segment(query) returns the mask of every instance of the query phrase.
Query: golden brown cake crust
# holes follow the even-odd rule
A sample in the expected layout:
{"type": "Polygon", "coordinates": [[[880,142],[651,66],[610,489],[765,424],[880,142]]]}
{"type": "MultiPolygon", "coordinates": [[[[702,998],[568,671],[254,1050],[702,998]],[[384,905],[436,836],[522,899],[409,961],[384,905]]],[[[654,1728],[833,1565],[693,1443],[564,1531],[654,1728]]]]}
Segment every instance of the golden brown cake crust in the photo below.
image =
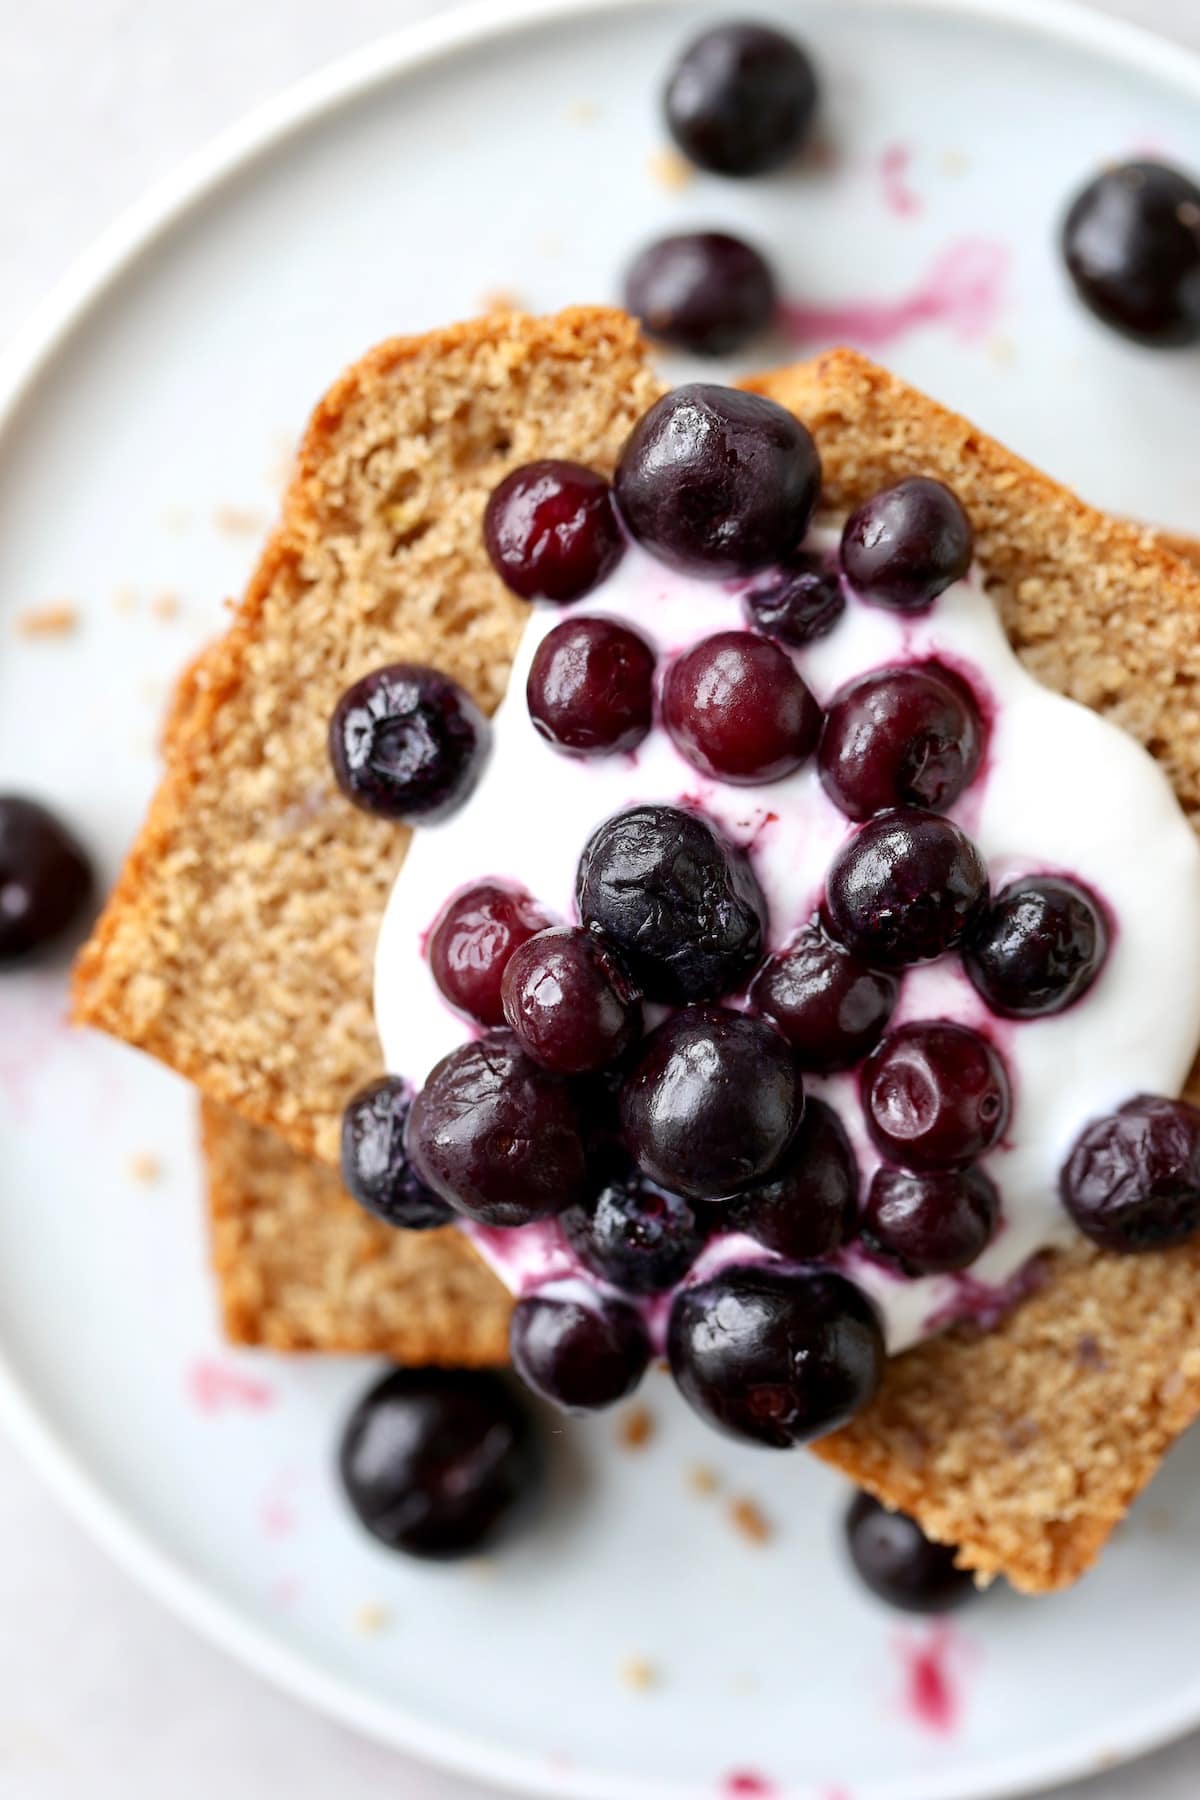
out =
{"type": "Polygon", "coordinates": [[[398,1232],[371,1218],[345,1194],[331,1169],[296,1152],[278,1137],[208,1100],[201,1110],[213,1257],[226,1333],[233,1342],[285,1351],[366,1352],[386,1355],[400,1362],[487,1366],[506,1362],[510,1297],[454,1228],[425,1233],[398,1232]]]}
{"type": "Polygon", "coordinates": [[[117,886],[76,970],[75,1015],[154,1054],[196,1082],[205,1093],[282,1134],[298,1148],[333,1160],[341,1104],[380,1065],[369,994],[374,937],[408,834],[349,806],[334,786],[325,746],[328,719],[342,690],[371,668],[400,659],[433,662],[463,682],[489,710],[499,700],[527,608],[502,587],[483,554],[480,524],[487,493],[510,467],[538,456],[561,455],[609,468],[635,419],[660,391],[633,323],[615,311],[581,309],[538,321],[514,313],[382,345],[341,377],[318,407],[308,428],[284,507],[228,634],[188,669],[167,724],[165,776],[117,886]]]}
{"type": "MultiPolygon", "coordinates": [[[[557,451],[609,466],[626,428],[657,391],[629,326],[614,315],[580,314],[541,324],[510,317],[374,352],[318,409],[286,509],[230,637],[193,668],[174,718],[165,786],[79,972],[78,1014],[156,1052],[244,1113],[329,1158],[341,1100],[374,1065],[368,982],[374,929],[403,846],[399,834],[353,812],[331,791],[324,754],[323,721],[345,683],[374,663],[407,654],[446,665],[488,702],[499,696],[522,613],[485,567],[477,529],[485,491],[511,463],[557,451]]],[[[964,1563],[1034,1592],[1065,1584],[1086,1568],[1175,1435],[1200,1412],[1200,1329],[1194,1298],[1199,1251],[1119,1259],[1081,1248],[1053,1264],[1043,1288],[987,1337],[950,1334],[895,1361],[877,1403],[819,1453],[962,1551],[964,1563]]],[[[980,554],[1015,644],[1041,679],[1110,715],[1162,759],[1191,818],[1200,819],[1200,738],[1196,710],[1200,577],[1149,532],[1098,514],[956,417],[851,353],[839,352],[752,382],[807,419],[821,447],[829,504],[843,508],[904,473],[933,473],[955,486],[973,519],[980,554]]],[[[288,1342],[299,1329],[267,1265],[271,1210],[299,1192],[295,1160],[280,1146],[247,1147],[241,1127],[208,1115],[209,1156],[226,1158],[215,1192],[218,1261],[233,1331],[288,1342]],[[275,1173],[258,1187],[264,1157],[275,1173]]],[[[328,1347],[393,1349],[397,1341],[346,1285],[305,1302],[328,1347]]],[[[347,1212],[332,1177],[308,1172],[302,1217],[324,1219],[326,1257],[344,1267],[367,1221],[347,1212]]],[[[445,1338],[413,1332],[404,1356],[417,1361],[448,1341],[461,1358],[471,1327],[467,1309],[445,1338]]],[[[411,1256],[433,1259],[435,1240],[417,1239],[411,1256]]]]}

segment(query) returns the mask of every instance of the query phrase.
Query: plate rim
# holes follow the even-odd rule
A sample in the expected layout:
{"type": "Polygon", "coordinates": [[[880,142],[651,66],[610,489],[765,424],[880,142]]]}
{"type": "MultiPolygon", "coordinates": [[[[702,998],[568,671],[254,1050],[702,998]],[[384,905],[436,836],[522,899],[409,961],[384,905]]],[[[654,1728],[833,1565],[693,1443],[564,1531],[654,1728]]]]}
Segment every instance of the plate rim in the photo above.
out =
{"type": "MultiPolygon", "coordinates": [[[[82,252],[0,352],[0,446],[14,421],[92,313],[120,283],[206,200],[294,137],[388,84],[469,49],[568,20],[688,4],[688,0],[470,0],[399,28],[331,61],[254,106],[153,184],[82,252]]],[[[192,1630],[292,1699],[335,1722],[453,1774],[548,1800],[699,1800],[713,1789],[568,1766],[426,1722],[397,1704],[365,1693],[349,1678],[329,1674],[214,1591],[126,1510],[116,1493],[41,1409],[0,1338],[0,1427],[83,1530],[122,1570],[192,1630]]],[[[1026,1751],[981,1770],[970,1787],[953,1771],[873,1785],[869,1800],[998,1800],[1102,1772],[1169,1744],[1200,1724],[1199,1674],[1169,1701],[1144,1705],[1117,1731],[1106,1731],[1102,1764],[1094,1735],[1077,1734],[1050,1757],[1026,1751]]],[[[1105,57],[1200,99],[1200,54],[1131,21],[1093,11],[1080,0],[842,0],[859,7],[992,22],[1105,57]]]]}

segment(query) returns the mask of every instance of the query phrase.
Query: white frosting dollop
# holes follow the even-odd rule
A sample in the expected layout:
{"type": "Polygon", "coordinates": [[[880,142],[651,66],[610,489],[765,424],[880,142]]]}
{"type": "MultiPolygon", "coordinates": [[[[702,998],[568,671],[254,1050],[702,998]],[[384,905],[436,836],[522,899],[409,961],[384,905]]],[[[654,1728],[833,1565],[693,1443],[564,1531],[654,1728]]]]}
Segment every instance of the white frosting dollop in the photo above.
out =
{"type": "MultiPolygon", "coordinates": [[[[1071,1241],[1073,1228],[1056,1194],[1059,1169],[1084,1124],[1139,1093],[1178,1094],[1200,1038],[1200,847],[1160,767],[1132,738],[1090,711],[1042,687],[1016,660],[977,569],[918,617],[905,617],[852,599],[832,633],[792,657],[822,706],[851,678],[885,664],[935,657],[969,677],[992,716],[986,765],[951,811],[987,860],[993,891],[1018,874],[1045,871],[1074,875],[1102,897],[1116,926],[1106,966],[1085,999],[1057,1017],[1015,1024],[992,1017],[952,955],[906,971],[893,1023],[935,1016],[986,1029],[1006,1060],[1013,1090],[1012,1120],[1002,1144],[984,1160],[1002,1197],[1002,1227],[968,1275],[904,1279],[852,1249],[841,1262],[881,1311],[889,1351],[896,1352],[964,1313],[979,1312],[1040,1250],[1071,1241]]],[[[571,612],[617,616],[636,627],[664,659],[708,635],[743,624],[735,587],[681,575],[631,546],[607,582],[570,608],[535,605],[522,639],[483,778],[465,806],[446,824],[417,832],[386,909],[375,956],[375,1014],[388,1070],[421,1084],[435,1062],[473,1035],[436,989],[423,949],[430,926],[455,890],[493,876],[516,882],[564,920],[574,919],[574,873],[585,842],[598,822],[636,802],[688,803],[747,848],[769,906],[769,947],[781,947],[815,911],[830,861],[853,827],[825,796],[813,762],[778,783],[741,788],[704,777],[682,759],[659,725],[633,755],[578,760],[555,753],[532,727],[524,697],[528,669],[541,638],[571,612]]],[[[463,1225],[515,1292],[579,1270],[552,1222],[504,1233],[463,1225]]],[[[865,1133],[854,1074],[805,1081],[840,1113],[858,1155],[864,1188],[880,1159],[865,1133]]],[[[717,1238],[695,1271],[769,1254],[743,1238],[717,1238]]],[[[809,548],[830,549],[838,534],[826,526],[810,533],[809,548]]],[[[661,1329],[661,1302],[650,1322],[661,1329]]]]}

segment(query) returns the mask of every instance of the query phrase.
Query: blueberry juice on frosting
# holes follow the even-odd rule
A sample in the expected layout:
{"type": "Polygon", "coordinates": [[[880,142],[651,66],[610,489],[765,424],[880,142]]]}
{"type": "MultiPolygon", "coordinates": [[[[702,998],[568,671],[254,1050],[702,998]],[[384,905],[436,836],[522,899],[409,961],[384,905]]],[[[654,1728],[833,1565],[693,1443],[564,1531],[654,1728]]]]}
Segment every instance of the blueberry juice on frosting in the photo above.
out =
{"type": "Polygon", "coordinates": [[[1039,1253],[1084,1235],[1117,1252],[1178,1242],[1200,1226],[1200,1114],[1178,1099],[1200,1026],[1200,849],[1155,761],[1114,726],[1038,685],[1013,657],[974,559],[971,524],[953,492],[918,473],[871,497],[840,525],[814,519],[821,489],[818,452],[803,424],[766,398],[695,384],[661,398],[631,432],[611,484],[581,465],[549,459],[517,469],[491,494],[483,525],[488,554],[507,586],[533,603],[505,703],[491,725],[443,674],[407,664],[370,673],[344,696],[330,725],[333,769],[350,800],[419,829],[388,905],[376,954],[376,1018],[390,1074],[353,1098],[343,1121],[343,1178],[360,1203],[401,1229],[458,1223],[514,1292],[512,1360],[531,1387],[568,1410],[599,1409],[632,1392],[652,1355],[666,1353],[676,1384],[702,1417],[734,1435],[785,1448],[835,1429],[872,1398],[888,1356],[957,1319],[998,1317],[1039,1253]]]}

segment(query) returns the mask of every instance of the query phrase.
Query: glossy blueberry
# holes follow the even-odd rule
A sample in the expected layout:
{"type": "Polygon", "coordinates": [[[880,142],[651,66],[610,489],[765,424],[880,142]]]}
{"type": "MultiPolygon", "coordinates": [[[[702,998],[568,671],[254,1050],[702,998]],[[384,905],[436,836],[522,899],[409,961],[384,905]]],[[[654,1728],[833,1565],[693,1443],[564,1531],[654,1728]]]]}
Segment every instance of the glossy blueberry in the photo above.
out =
{"type": "Polygon", "coordinates": [[[979,708],[967,684],[951,671],[933,662],[872,671],[843,687],[830,704],[819,745],[818,764],[822,784],[834,803],[851,818],[861,821],[887,809],[914,805],[936,811],[946,811],[974,779],[980,765],[986,734],[979,708]]]}
{"type": "Polygon", "coordinates": [[[764,23],[738,22],[719,25],[704,32],[688,46],[672,70],[663,100],[667,122],[675,141],[693,162],[717,174],[744,177],[766,172],[792,157],[807,138],[819,94],[811,61],[793,38],[764,23]]]}
{"type": "Polygon", "coordinates": [[[1157,162],[1139,160],[1106,169],[1076,194],[1062,227],[1062,252],[1077,293],[1097,318],[1123,335],[1152,347],[1182,346],[1200,342],[1200,187],[1180,170],[1157,162]]]}
{"type": "Polygon", "coordinates": [[[838,1274],[795,1270],[775,1264],[730,1267],[710,1280],[681,1290],[673,1303],[668,1332],[668,1354],[672,1374],[683,1395],[703,1418],[728,1434],[781,1450],[806,1443],[846,1424],[876,1393],[886,1361],[881,1328],[873,1307],[861,1291],[838,1274]]]}
{"type": "Polygon", "coordinates": [[[807,1098],[803,1122],[779,1166],[767,1181],[745,1190],[720,1210],[721,1224],[744,1232],[787,1259],[804,1262],[830,1256],[856,1235],[859,1180],[856,1159],[836,1112],[819,1099],[807,1098]]]}
{"type": "Polygon", "coordinates": [[[999,1196],[993,1182],[980,1168],[916,1172],[884,1166],[877,1170],[870,1184],[862,1226],[863,1241],[875,1252],[910,1276],[957,1272],[970,1266],[990,1243],[999,1214],[999,1196]]]}
{"type": "Polygon", "coordinates": [[[469,795],[480,774],[490,740],[490,728],[477,707],[459,685],[432,668],[414,664],[395,664],[372,672],[351,686],[338,701],[329,728],[329,752],[335,777],[344,796],[363,811],[411,825],[431,824],[457,809],[469,795]]]}
{"type": "Polygon", "coordinates": [[[616,499],[630,533],[658,558],[688,573],[713,579],[751,574],[785,559],[803,539],[820,491],[820,463],[810,433],[789,411],[764,397],[714,385],[697,383],[677,388],[660,399],[636,424],[622,451],[615,478],[616,499]]]}
{"type": "Polygon", "coordinates": [[[828,872],[824,912],[833,936],[873,967],[894,968],[936,958],[958,943],[987,896],[987,869],[977,849],[959,827],[947,819],[916,809],[900,809],[875,816],[841,847],[828,872]]]}
{"type": "Polygon", "coordinates": [[[904,613],[924,611],[951,584],[963,578],[969,570],[973,551],[973,534],[969,520],[955,494],[940,481],[914,476],[876,494],[856,508],[845,524],[841,542],[841,564],[847,578],[862,599],[904,613]]]}
{"type": "Polygon", "coordinates": [[[821,725],[820,709],[786,653],[769,639],[750,631],[725,631],[702,640],[671,662],[663,686],[663,722],[672,740],[688,762],[707,775],[733,783],[749,785],[777,780],[795,771],[814,750],[821,725]]]}
{"type": "Polygon", "coordinates": [[[625,282],[625,309],[638,318],[650,335],[698,355],[720,356],[732,353],[770,324],[776,307],[775,283],[769,265],[759,252],[743,240],[725,233],[699,232],[667,236],[648,245],[633,262],[625,282]]]}
{"type": "Polygon", "coordinates": [[[510,1352],[515,1370],[529,1387],[557,1408],[576,1414],[609,1407],[629,1395],[638,1385],[649,1361],[650,1345],[638,1315],[630,1306],[593,1296],[585,1300],[552,1289],[534,1293],[516,1302],[510,1324],[510,1352]]]}
{"type": "Polygon", "coordinates": [[[490,880],[460,891],[447,902],[429,934],[427,953],[438,990],[457,1012],[487,1027],[503,1025],[502,977],[514,950],[551,924],[547,914],[522,888],[490,880]]]}
{"type": "Polygon", "coordinates": [[[484,540],[490,560],[505,584],[522,598],[564,602],[576,600],[598,585],[619,561],[623,546],[607,479],[580,463],[545,458],[516,468],[491,492],[484,515],[484,540]]]}
{"type": "Polygon", "coordinates": [[[845,602],[838,573],[819,555],[800,550],[758,580],[743,594],[743,609],[747,622],[753,627],[794,647],[802,647],[832,631],[844,612],[845,602]]]}
{"type": "Polygon", "coordinates": [[[632,751],[647,736],[652,720],[655,656],[646,641],[633,630],[609,618],[571,617],[553,628],[537,647],[526,682],[527,705],[536,731],[557,750],[577,756],[593,756],[632,751]]]}
{"type": "Polygon", "coordinates": [[[971,1571],[955,1567],[956,1548],[931,1542],[908,1515],[887,1510],[865,1492],[858,1492],[846,1512],[845,1531],[848,1549],[855,1571],[871,1592],[890,1606],[907,1613],[940,1614],[958,1607],[978,1593],[971,1571]]]}
{"type": "Polygon", "coordinates": [[[504,1016],[523,1050],[543,1067],[564,1075],[588,1074],[615,1062],[631,1049],[641,1035],[642,1013],[639,993],[599,936],[584,928],[551,927],[517,948],[505,969],[502,985],[504,1016]]]}
{"type": "Polygon", "coordinates": [[[614,1176],[591,1202],[560,1215],[562,1232],[584,1265],[594,1274],[627,1292],[641,1295],[666,1291],[680,1281],[695,1260],[708,1235],[708,1222],[699,1205],[657,1186],[635,1168],[626,1168],[614,1176]]]}
{"type": "Polygon", "coordinates": [[[642,1169],[656,1184],[696,1199],[724,1199],[773,1172],[799,1128],[804,1102],[801,1078],[785,1041],[767,1020],[715,1006],[695,1006],[671,1015],[646,1039],[620,1091],[619,1114],[623,1143],[642,1169]]]}
{"type": "Polygon", "coordinates": [[[1200,1227],[1200,1112],[1185,1101],[1143,1096],[1087,1126],[1072,1149],[1059,1179],[1063,1203],[1080,1230],[1104,1249],[1125,1252],[1169,1247],[1189,1240],[1200,1227]]]}
{"type": "Polygon", "coordinates": [[[492,1372],[427,1368],[393,1370],[369,1390],[350,1415],[341,1440],[339,1466],[342,1483],[353,1510],[366,1529],[389,1548],[422,1558],[444,1560],[473,1554],[491,1545],[540,1494],[544,1475],[544,1458],[531,1413],[511,1384],[492,1372]]]}
{"type": "Polygon", "coordinates": [[[404,1133],[412,1102],[411,1085],[393,1076],[386,1076],[360,1090],[347,1105],[342,1117],[340,1166],[344,1187],[360,1205],[392,1226],[408,1230],[424,1230],[446,1224],[454,1218],[454,1210],[422,1181],[412,1166],[404,1144],[404,1133]]]}
{"type": "Polygon", "coordinates": [[[802,927],[790,943],[765,963],[751,984],[750,997],[754,1005],[771,1018],[787,1040],[798,1065],[806,1071],[825,1073],[854,1066],[879,1040],[896,1003],[900,984],[894,975],[871,969],[865,962],[829,938],[817,923],[802,927]]]}
{"type": "Polygon", "coordinates": [[[1039,876],[1020,879],[1004,887],[972,924],[963,948],[963,962],[972,984],[996,1014],[1016,1018],[1033,1018],[1061,1012],[1083,996],[1094,982],[1107,957],[1109,934],[1102,908],[1081,885],[1062,877],[1039,876]]]}
{"type": "Polygon", "coordinates": [[[747,981],[761,955],[766,915],[765,901],[747,858],[697,814],[665,805],[640,805],[617,814],[598,827],[586,845],[579,864],[576,890],[581,921],[605,937],[648,999],[676,1004],[719,997],[747,981]]]}
{"type": "Polygon", "coordinates": [[[489,1226],[518,1226],[556,1213],[585,1199],[591,1187],[586,1129],[580,1104],[567,1084],[539,1067],[503,1032],[461,1046],[436,1065],[411,1107],[406,1133],[406,1150],[419,1176],[457,1211],[489,1226]]]}
{"type": "Polygon", "coordinates": [[[870,1133],[883,1154],[907,1169],[932,1171],[964,1168],[992,1148],[1003,1134],[1011,1113],[1011,1093],[1005,1065],[991,1043],[970,1028],[941,1019],[904,1024],[887,1035],[865,1063],[861,1080],[864,1108],[870,1133]]]}
{"type": "Polygon", "coordinates": [[[37,802],[14,795],[0,795],[0,967],[13,965],[34,957],[63,937],[83,915],[93,891],[93,876],[87,853],[63,824],[49,810],[37,802]]]}

